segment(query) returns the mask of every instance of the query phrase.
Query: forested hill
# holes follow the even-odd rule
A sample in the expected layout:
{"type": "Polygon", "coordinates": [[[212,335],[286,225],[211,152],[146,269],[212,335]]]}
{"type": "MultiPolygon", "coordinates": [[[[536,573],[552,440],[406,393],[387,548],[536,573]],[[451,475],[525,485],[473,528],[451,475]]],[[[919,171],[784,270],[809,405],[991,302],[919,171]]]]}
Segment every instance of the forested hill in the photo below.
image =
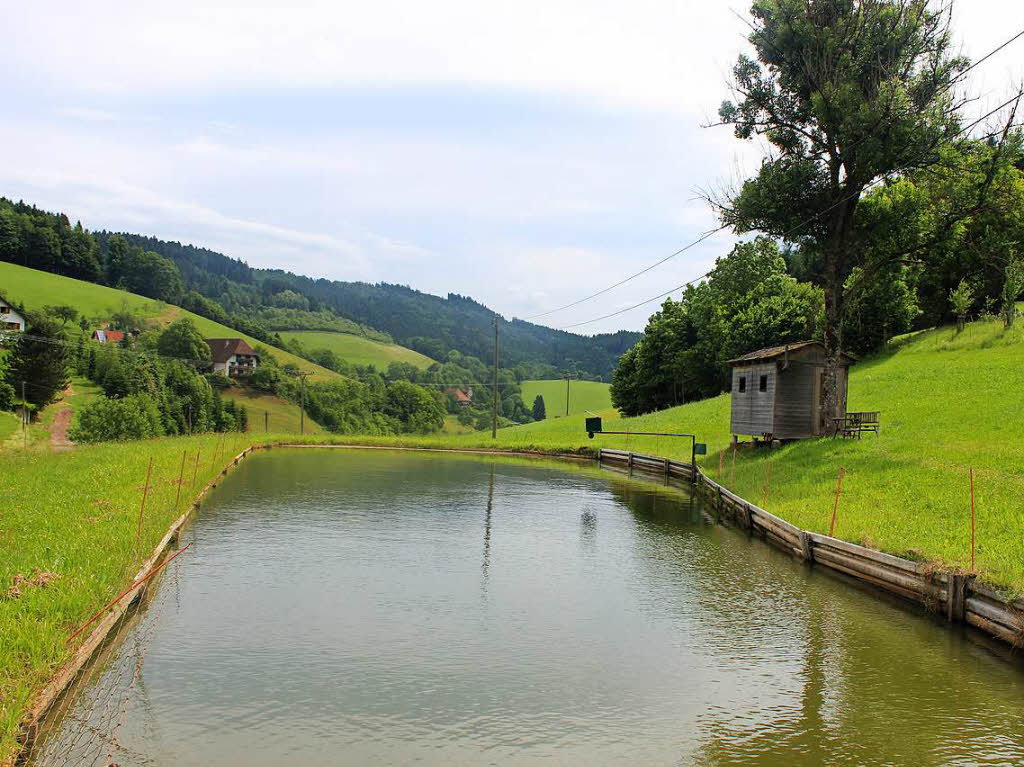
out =
{"type": "MultiPolygon", "coordinates": [[[[230,314],[252,316],[253,306],[283,307],[320,312],[327,311],[389,334],[396,342],[436,359],[442,359],[450,349],[488,360],[493,352],[493,311],[470,298],[452,293],[444,298],[397,284],[332,281],[312,278],[278,270],[254,269],[244,262],[207,249],[133,234],[121,233],[130,243],[173,260],[181,273],[186,288],[216,301],[230,314]]],[[[629,331],[586,337],[522,321],[499,319],[500,345],[503,366],[544,363],[560,370],[572,368],[608,379],[618,363],[618,358],[638,340],[641,334],[629,331]]],[[[112,233],[101,231],[95,235],[103,252],[112,233]]]]}

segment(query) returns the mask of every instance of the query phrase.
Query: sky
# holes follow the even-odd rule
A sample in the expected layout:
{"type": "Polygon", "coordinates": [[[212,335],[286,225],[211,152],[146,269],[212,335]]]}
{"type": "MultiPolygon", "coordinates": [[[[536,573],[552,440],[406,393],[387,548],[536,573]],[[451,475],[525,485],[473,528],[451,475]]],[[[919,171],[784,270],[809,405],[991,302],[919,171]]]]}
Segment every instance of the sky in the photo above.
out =
{"type": "MultiPolygon", "coordinates": [[[[737,55],[746,49],[748,3],[680,0],[526,0],[505,4],[444,0],[423,4],[397,0],[265,3],[208,1],[9,3],[1,36],[0,195],[64,212],[88,228],[135,232],[207,247],[260,267],[277,267],[316,277],[406,284],[429,293],[470,295],[507,317],[529,318],[602,289],[668,255],[719,225],[700,193],[729,186],[756,170],[764,147],[736,139],[728,128],[711,127],[737,55]]],[[[537,321],[586,333],[642,328],[657,301],[599,323],[588,320],[631,306],[703,274],[737,239],[724,231],[625,286],[537,321]]],[[[955,13],[957,46],[978,58],[1024,26],[1024,8],[1018,0],[959,0],[955,13]]],[[[982,98],[970,108],[980,115],[1004,99],[1024,75],[1023,40],[973,71],[970,88],[982,98]]]]}

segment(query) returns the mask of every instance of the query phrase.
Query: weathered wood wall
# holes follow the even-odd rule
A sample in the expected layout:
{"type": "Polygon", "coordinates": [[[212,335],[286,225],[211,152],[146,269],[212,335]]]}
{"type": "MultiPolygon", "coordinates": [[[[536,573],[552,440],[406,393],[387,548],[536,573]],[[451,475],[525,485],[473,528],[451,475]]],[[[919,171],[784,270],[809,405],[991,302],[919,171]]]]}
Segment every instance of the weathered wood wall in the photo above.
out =
{"type": "Polygon", "coordinates": [[[774,433],[774,407],[776,388],[777,370],[774,362],[768,362],[734,367],[732,371],[731,412],[731,433],[738,435],[761,435],[774,433]],[[759,391],[759,380],[762,375],[767,375],[767,390],[763,392],[759,391]],[[746,390],[742,394],[739,390],[739,382],[741,377],[746,378],[746,390]]]}
{"type": "Polygon", "coordinates": [[[599,456],[600,463],[668,478],[678,478],[693,484],[694,491],[704,502],[707,513],[717,521],[732,523],[805,562],[826,568],[925,607],[929,611],[942,615],[951,623],[965,623],[1016,647],[1024,647],[1024,600],[1006,600],[996,590],[974,581],[974,576],[954,571],[946,571],[799,528],[740,497],[709,478],[689,463],[614,450],[601,449],[599,456]]]}

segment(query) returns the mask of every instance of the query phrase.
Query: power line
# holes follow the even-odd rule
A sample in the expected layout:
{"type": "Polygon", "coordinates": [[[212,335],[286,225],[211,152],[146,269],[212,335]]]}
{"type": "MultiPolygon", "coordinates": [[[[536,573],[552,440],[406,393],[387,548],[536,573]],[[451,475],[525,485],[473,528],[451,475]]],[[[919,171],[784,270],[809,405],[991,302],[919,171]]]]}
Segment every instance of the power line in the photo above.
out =
{"type": "Polygon", "coordinates": [[[728,227],[723,225],[715,229],[704,233],[697,239],[647,267],[599,291],[573,302],[557,308],[523,318],[526,321],[546,316],[576,306],[606,293],[650,271],[687,251],[728,227]]]}
{"type": "MultiPolygon", "coordinates": [[[[713,269],[672,289],[651,298],[646,299],[629,307],[598,317],[558,328],[564,330],[589,324],[614,317],[628,312],[657,300],[664,298],[710,276],[713,269]]],[[[785,239],[820,217],[869,190],[865,189],[857,191],[841,199],[835,203],[780,235],[779,239],[785,239]]],[[[998,112],[1021,98],[1020,93],[954,133],[950,138],[955,139],[998,112]]],[[[883,183],[891,173],[878,180],[883,183]]]]}
{"type": "MultiPolygon", "coordinates": [[[[697,239],[649,266],[603,289],[578,300],[551,310],[528,316],[522,319],[531,320],[550,315],[578,305],[609,292],[652,270],[701,243],[710,237],[728,227],[724,225],[716,229],[705,233],[697,239]]],[[[936,95],[949,89],[972,70],[1024,36],[1024,28],[969,66],[938,91],[936,95]]],[[[668,295],[708,276],[709,272],[672,290],[624,310],[594,320],[562,326],[557,329],[567,329],[615,316],[668,295]]],[[[986,115],[982,120],[1012,102],[1012,100],[986,115]]],[[[869,138],[872,131],[855,143],[861,143],[869,138]]]]}

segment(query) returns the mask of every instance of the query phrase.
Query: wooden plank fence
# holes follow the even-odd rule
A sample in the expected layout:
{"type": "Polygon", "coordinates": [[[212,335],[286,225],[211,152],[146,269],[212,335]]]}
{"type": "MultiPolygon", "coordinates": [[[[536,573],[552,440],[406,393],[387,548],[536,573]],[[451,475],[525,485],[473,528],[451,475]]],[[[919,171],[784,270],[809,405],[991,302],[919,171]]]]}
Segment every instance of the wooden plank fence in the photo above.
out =
{"type": "Polygon", "coordinates": [[[680,479],[690,483],[716,521],[731,523],[754,534],[802,561],[829,569],[914,603],[921,604],[928,610],[945,616],[950,623],[965,623],[1016,647],[1024,647],[1024,600],[1007,601],[997,591],[975,581],[975,576],[955,571],[944,571],[924,563],[912,561],[810,531],[804,531],[737,495],[708,477],[690,463],[624,451],[601,449],[598,458],[602,465],[659,476],[667,480],[680,479]]]}

